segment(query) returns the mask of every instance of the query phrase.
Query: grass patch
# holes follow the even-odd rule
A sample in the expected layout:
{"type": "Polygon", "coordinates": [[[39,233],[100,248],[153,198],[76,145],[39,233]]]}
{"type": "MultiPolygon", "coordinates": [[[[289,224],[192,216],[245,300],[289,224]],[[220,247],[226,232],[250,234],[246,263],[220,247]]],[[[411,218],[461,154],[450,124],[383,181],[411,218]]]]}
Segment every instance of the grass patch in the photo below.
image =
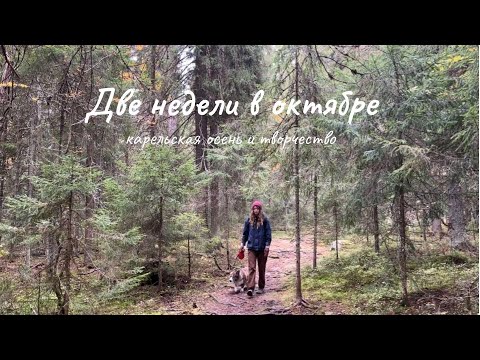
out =
{"type": "MultiPolygon", "coordinates": [[[[348,246],[343,248],[337,261],[333,252],[320,260],[317,269],[307,268],[303,270],[302,285],[304,297],[316,301],[333,301],[340,302],[350,309],[353,314],[461,314],[478,313],[478,260],[468,254],[460,252],[452,252],[448,254],[437,254],[433,253],[410,257],[408,263],[408,290],[410,294],[410,307],[400,306],[402,296],[399,273],[396,259],[393,255],[390,259],[385,253],[377,254],[365,245],[349,241],[348,246]]],[[[293,278],[289,285],[295,287],[293,278]]]]}

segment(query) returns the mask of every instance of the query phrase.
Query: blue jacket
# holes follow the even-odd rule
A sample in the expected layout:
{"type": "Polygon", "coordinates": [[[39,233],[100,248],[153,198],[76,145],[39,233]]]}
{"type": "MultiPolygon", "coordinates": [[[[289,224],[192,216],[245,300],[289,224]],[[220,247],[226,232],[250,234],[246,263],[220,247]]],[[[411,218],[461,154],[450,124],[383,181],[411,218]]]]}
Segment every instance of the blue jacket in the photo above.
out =
{"type": "Polygon", "coordinates": [[[244,225],[242,241],[243,245],[247,244],[247,249],[257,251],[264,250],[266,246],[270,246],[271,240],[271,228],[270,223],[268,218],[264,216],[263,225],[257,228],[256,223],[253,224],[253,226],[250,226],[250,220],[248,216],[246,219],[244,225]]]}

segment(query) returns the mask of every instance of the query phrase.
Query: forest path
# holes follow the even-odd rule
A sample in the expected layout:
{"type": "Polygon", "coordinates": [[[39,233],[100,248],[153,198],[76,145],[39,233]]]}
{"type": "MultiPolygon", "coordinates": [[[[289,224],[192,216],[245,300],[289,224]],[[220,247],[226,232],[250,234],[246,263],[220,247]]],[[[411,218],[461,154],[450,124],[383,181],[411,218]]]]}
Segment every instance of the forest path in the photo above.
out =
{"type": "MultiPolygon", "coordinates": [[[[201,313],[207,314],[228,315],[239,315],[278,314],[289,313],[288,306],[282,298],[285,294],[287,278],[295,273],[295,242],[288,238],[277,238],[272,239],[269,256],[267,261],[266,270],[266,285],[264,294],[255,294],[251,298],[246,295],[246,291],[235,295],[233,287],[228,281],[228,276],[223,279],[219,279],[213,284],[211,289],[197,298],[196,304],[201,313]]],[[[313,260],[313,238],[307,236],[302,239],[301,246],[301,266],[311,265],[313,260]]],[[[328,252],[328,248],[320,244],[317,248],[317,259],[325,253],[328,252]]],[[[247,256],[239,263],[237,259],[237,266],[242,266],[246,274],[248,274],[247,261],[247,256]]],[[[257,281],[258,279],[258,269],[257,271],[257,281]]]]}

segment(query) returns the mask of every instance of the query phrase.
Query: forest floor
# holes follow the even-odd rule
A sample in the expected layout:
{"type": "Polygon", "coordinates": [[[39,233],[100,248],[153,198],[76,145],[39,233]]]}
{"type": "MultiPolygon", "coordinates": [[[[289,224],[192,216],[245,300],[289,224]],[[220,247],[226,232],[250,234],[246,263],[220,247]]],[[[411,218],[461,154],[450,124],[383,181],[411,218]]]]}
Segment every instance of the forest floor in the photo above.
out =
{"type": "MultiPolygon", "coordinates": [[[[181,291],[178,295],[169,296],[155,299],[154,304],[144,303],[147,313],[172,314],[199,314],[222,315],[256,315],[279,314],[344,314],[349,312],[345,306],[336,301],[324,302],[308,302],[306,306],[294,306],[295,301],[294,297],[295,251],[295,242],[285,234],[285,237],[273,237],[266,267],[266,285],[264,294],[256,294],[252,297],[248,297],[246,292],[234,293],[232,284],[228,282],[229,275],[221,276],[202,282],[190,289],[181,291]]],[[[313,263],[313,239],[310,235],[302,238],[301,249],[301,264],[302,268],[313,263]]],[[[329,248],[320,243],[317,249],[317,261],[325,254],[329,252],[329,248]]],[[[242,267],[246,274],[248,274],[246,256],[241,262],[237,262],[237,268],[242,267]]]]}
{"type": "MultiPolygon", "coordinates": [[[[228,282],[229,274],[216,269],[203,274],[199,273],[182,289],[165,291],[164,296],[158,296],[154,286],[144,294],[143,299],[125,308],[125,313],[144,314],[169,314],[254,315],[284,314],[305,315],[384,314],[470,314],[478,311],[478,289],[474,286],[478,281],[478,255],[453,252],[442,253],[435,249],[423,250],[418,243],[416,255],[412,253],[409,265],[409,290],[411,302],[410,307],[401,306],[400,280],[395,268],[395,248],[390,255],[384,250],[383,256],[377,256],[370,247],[351,237],[343,237],[340,261],[335,261],[334,253],[320,240],[317,249],[318,270],[312,270],[313,236],[303,235],[301,242],[302,292],[308,306],[295,306],[295,244],[291,234],[275,232],[272,242],[266,270],[266,292],[249,298],[244,291],[235,295],[232,284],[228,282]]],[[[246,271],[247,263],[246,258],[238,264],[246,271]]],[[[115,314],[119,309],[112,309],[115,314]]]]}
{"type": "MultiPolygon", "coordinates": [[[[155,285],[141,286],[116,299],[101,301],[95,300],[98,295],[95,285],[100,283],[97,273],[90,271],[82,266],[74,272],[73,287],[77,290],[72,305],[72,313],[81,314],[108,314],[211,315],[249,315],[272,314],[348,314],[347,306],[336,301],[314,302],[307,299],[307,306],[295,306],[295,243],[292,235],[284,232],[274,232],[266,268],[266,285],[264,294],[256,294],[252,297],[248,297],[246,292],[234,293],[233,284],[228,281],[230,271],[221,271],[217,269],[205,269],[195,274],[193,278],[178,289],[174,286],[167,287],[160,296],[155,285]],[[90,274],[76,277],[78,272],[90,274]]],[[[3,312],[36,314],[38,289],[34,284],[30,286],[20,275],[24,258],[18,255],[13,262],[4,261],[0,270],[0,279],[9,280],[8,294],[4,292],[3,297],[8,297],[10,305],[3,312]]],[[[301,239],[301,263],[302,269],[313,264],[313,236],[307,235],[301,239]]],[[[42,314],[55,312],[55,296],[47,291],[48,285],[42,283],[42,314]]],[[[317,248],[317,261],[331,251],[320,241],[317,248]]],[[[247,257],[232,264],[235,269],[242,268],[248,275],[247,257]]],[[[32,268],[37,270],[43,267],[43,262],[34,257],[32,268]]]]}
{"type": "MultiPolygon", "coordinates": [[[[401,290],[399,276],[395,266],[396,252],[394,248],[382,249],[381,257],[374,253],[371,244],[366,244],[361,237],[349,236],[342,237],[339,261],[324,243],[332,237],[327,234],[317,247],[317,269],[312,271],[313,235],[303,235],[301,241],[302,292],[306,306],[295,306],[295,243],[292,235],[278,230],[274,233],[266,269],[266,293],[248,297],[245,291],[236,295],[229,280],[229,271],[217,269],[210,257],[204,255],[196,259],[192,279],[188,280],[183,276],[165,285],[161,294],[155,284],[146,284],[122,291],[121,284],[113,288],[106,288],[105,281],[99,278],[99,273],[82,266],[74,269],[72,281],[71,314],[228,315],[268,315],[272,314],[317,315],[360,314],[469,314],[478,313],[478,251],[474,254],[445,250],[431,238],[428,248],[421,248],[423,241],[416,244],[416,252],[409,255],[409,285],[410,307],[401,306],[401,290]]],[[[56,299],[44,277],[26,276],[23,256],[17,255],[9,262],[6,257],[0,263],[0,314],[54,314],[56,310],[56,299]]],[[[34,256],[32,260],[32,274],[40,274],[43,267],[42,256],[34,256]]],[[[234,268],[242,267],[247,272],[247,258],[233,264],[234,268]]],[[[220,263],[224,269],[226,264],[220,263]]]]}

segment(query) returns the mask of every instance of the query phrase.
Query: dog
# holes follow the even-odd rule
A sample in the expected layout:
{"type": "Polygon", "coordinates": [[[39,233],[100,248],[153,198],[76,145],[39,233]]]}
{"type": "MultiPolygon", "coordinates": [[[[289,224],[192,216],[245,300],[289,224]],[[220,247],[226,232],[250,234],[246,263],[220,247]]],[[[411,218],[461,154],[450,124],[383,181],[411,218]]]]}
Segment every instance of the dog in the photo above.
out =
{"type": "Polygon", "coordinates": [[[247,277],[245,273],[242,269],[238,269],[231,272],[229,280],[229,282],[233,283],[234,287],[234,291],[237,295],[242,289],[242,291],[246,291],[247,283],[247,277]]]}

